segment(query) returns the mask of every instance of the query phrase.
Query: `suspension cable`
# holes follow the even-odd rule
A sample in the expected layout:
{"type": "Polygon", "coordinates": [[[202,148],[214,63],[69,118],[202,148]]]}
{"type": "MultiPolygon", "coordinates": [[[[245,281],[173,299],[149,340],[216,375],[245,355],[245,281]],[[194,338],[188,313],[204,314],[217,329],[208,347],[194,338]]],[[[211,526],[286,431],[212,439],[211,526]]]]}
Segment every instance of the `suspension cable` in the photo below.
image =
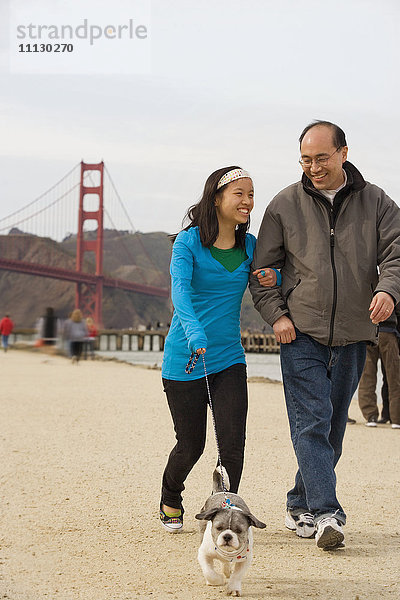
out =
{"type": "Polygon", "coordinates": [[[131,227],[132,232],[136,234],[136,230],[125,207],[121,198],[117,190],[109,172],[106,166],[104,166],[104,169],[108,177],[119,202],[126,216],[131,227]]]}
{"type": "Polygon", "coordinates": [[[81,164],[77,163],[74,167],[55,184],[35,199],[33,200],[23,207],[4,217],[0,218],[0,222],[1,222],[13,216],[26,209],[30,206],[37,202],[54,189],[70,175],[71,175],[74,170],[81,164]]]}
{"type": "MultiPolygon", "coordinates": [[[[78,183],[57,198],[52,202],[34,213],[29,215],[30,216],[25,217],[14,223],[12,225],[14,227],[42,213],[52,207],[80,185],[80,181],[78,183]]],[[[9,229],[10,225],[6,226],[7,227],[0,228],[0,232],[9,229]]]]}
{"type": "MultiPolygon", "coordinates": [[[[131,226],[133,233],[138,233],[135,228],[131,220],[122,200],[117,190],[110,174],[106,166],[103,167],[107,175],[115,193],[124,212],[131,226]]],[[[152,258],[148,253],[141,239],[140,234],[137,239],[143,250],[146,256],[150,262],[153,267],[160,273],[159,267],[155,263],[152,258]]]]}

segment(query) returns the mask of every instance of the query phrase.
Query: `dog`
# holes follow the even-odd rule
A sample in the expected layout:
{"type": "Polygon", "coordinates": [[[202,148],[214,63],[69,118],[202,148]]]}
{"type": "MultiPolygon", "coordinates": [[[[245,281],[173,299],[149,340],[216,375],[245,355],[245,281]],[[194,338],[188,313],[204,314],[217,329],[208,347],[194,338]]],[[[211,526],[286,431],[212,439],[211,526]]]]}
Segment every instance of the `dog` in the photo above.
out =
{"type": "Polygon", "coordinates": [[[242,579],[251,565],[253,554],[253,538],[252,527],[265,528],[265,524],[252,515],[247,505],[239,495],[223,491],[222,477],[225,485],[225,489],[229,490],[229,476],[224,468],[217,467],[213,474],[213,493],[206,501],[200,513],[195,515],[196,519],[200,520],[200,533],[202,537],[202,541],[198,551],[198,560],[207,584],[216,586],[225,584],[227,579],[227,595],[241,597],[241,585],[242,579]],[[222,562],[223,573],[217,573],[214,568],[214,563],[216,559],[222,562]]]}

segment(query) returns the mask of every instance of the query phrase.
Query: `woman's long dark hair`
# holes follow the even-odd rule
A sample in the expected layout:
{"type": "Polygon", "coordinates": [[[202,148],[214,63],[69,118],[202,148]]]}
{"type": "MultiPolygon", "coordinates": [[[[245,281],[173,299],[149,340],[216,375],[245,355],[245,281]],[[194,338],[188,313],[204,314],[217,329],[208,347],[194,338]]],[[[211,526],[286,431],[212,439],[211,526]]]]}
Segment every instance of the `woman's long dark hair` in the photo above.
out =
{"type": "MultiPolygon", "coordinates": [[[[182,225],[188,220],[190,224],[183,228],[186,230],[198,226],[202,245],[209,248],[213,245],[217,238],[219,233],[218,221],[215,203],[217,197],[222,194],[227,184],[217,190],[217,185],[222,176],[234,169],[241,168],[237,166],[230,166],[216,170],[210,175],[206,181],[201,199],[197,204],[191,206],[188,210],[184,218],[182,225]]],[[[235,231],[235,246],[245,249],[245,239],[250,223],[250,216],[246,223],[239,224],[235,231]]],[[[175,234],[170,237],[173,242],[178,234],[175,234]]]]}

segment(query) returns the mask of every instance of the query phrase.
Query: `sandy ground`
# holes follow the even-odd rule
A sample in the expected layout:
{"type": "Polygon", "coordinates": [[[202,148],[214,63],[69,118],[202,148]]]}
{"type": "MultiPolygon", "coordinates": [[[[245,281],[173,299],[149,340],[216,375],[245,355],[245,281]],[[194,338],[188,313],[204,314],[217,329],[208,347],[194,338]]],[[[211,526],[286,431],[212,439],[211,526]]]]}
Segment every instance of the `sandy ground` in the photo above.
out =
{"type": "MultiPolygon", "coordinates": [[[[160,382],[160,372],[112,362],[93,361],[74,366],[64,358],[14,350],[0,355],[1,385],[0,592],[1,600],[50,600],[217,599],[225,598],[225,589],[205,586],[196,558],[198,543],[197,522],[193,519],[209,492],[216,450],[210,427],[206,452],[187,480],[185,496],[185,532],[174,536],[164,531],[158,521],[159,488],[166,457],[174,442],[173,430],[160,382]]],[[[355,404],[350,411],[358,423],[347,428],[344,455],[338,467],[339,496],[348,516],[345,549],[327,553],[316,548],[314,540],[302,540],[283,527],[285,495],[295,471],[281,384],[250,383],[250,407],[246,463],[240,492],[256,516],[267,523],[266,530],[255,530],[255,559],[242,587],[245,598],[295,600],[308,598],[364,600],[400,598],[399,574],[400,554],[399,488],[400,468],[400,432],[383,425],[375,429],[365,427],[355,404]]]]}

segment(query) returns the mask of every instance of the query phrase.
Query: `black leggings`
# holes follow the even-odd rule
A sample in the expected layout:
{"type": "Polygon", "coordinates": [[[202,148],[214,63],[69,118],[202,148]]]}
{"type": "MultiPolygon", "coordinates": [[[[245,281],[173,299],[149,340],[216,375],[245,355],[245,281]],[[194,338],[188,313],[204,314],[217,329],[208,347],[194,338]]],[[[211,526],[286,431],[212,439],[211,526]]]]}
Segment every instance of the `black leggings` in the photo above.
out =
{"type": "Polygon", "coordinates": [[[83,347],[83,341],[71,341],[70,348],[72,357],[76,357],[78,361],[79,360],[81,356],[83,347]]]}
{"type": "MultiPolygon", "coordinates": [[[[205,378],[185,382],[163,379],[164,388],[174,424],[177,443],[171,452],[163,475],[161,503],[174,508],[182,508],[182,497],[181,493],[184,489],[184,482],[193,467],[203,453],[206,439],[207,407],[208,396],[205,378]]],[[[247,410],[248,406],[246,368],[245,364],[236,364],[220,372],[208,375],[222,464],[227,470],[230,481],[230,491],[236,493],[238,489],[243,467],[247,410]]]]}

